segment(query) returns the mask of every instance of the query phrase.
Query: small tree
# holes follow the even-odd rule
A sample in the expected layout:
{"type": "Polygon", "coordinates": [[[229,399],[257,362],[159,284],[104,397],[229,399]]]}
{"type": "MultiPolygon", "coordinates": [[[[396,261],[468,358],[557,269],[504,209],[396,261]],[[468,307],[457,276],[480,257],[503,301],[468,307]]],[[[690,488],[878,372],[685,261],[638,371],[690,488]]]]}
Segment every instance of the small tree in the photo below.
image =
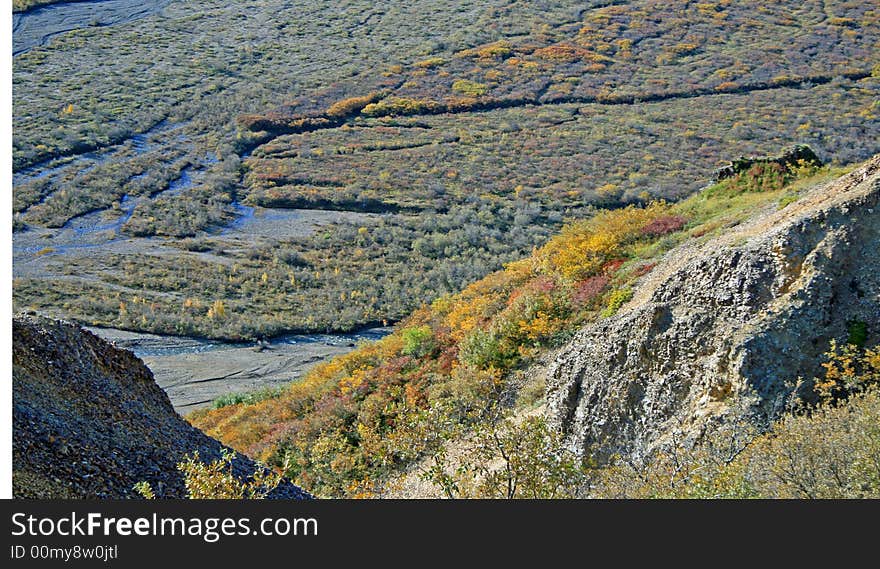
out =
{"type": "Polygon", "coordinates": [[[435,483],[448,498],[525,498],[529,499],[574,498],[585,495],[592,478],[592,469],[573,453],[564,447],[560,435],[548,426],[543,418],[530,417],[520,422],[509,419],[479,425],[472,436],[467,439],[465,449],[458,458],[451,461],[445,446],[432,456],[432,464],[423,475],[424,479],[435,483]]]}
{"type": "MultiPolygon", "coordinates": [[[[233,474],[233,462],[236,456],[234,452],[223,449],[220,459],[207,464],[200,461],[198,450],[187,456],[177,464],[177,469],[183,473],[185,485],[189,499],[264,499],[281,481],[281,476],[266,469],[256,468],[250,480],[242,481],[233,474]]],[[[134,490],[146,499],[155,499],[155,494],[149,482],[141,481],[134,485],[134,490]]]]}

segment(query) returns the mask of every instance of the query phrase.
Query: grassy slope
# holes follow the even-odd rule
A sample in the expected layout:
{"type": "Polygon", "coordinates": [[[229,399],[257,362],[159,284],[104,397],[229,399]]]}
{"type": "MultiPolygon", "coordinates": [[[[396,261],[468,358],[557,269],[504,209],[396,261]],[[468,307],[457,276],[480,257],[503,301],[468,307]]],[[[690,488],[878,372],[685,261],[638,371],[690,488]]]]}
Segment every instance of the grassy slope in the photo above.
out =
{"type": "Polygon", "coordinates": [[[540,385],[514,390],[518,371],[543,352],[560,343],[584,324],[612,313],[630,298],[635,281],[652,269],[655,260],[681,243],[707,239],[763,209],[792,201],[800,190],[840,175],[841,170],[787,171],[757,168],[673,205],[661,202],[599,213],[592,219],[572,224],[527,258],[510,264],[456,294],[439,299],[415,312],[391,336],[318,366],[306,378],[275,398],[196,413],[189,418],[195,425],[237,449],[283,467],[303,486],[322,495],[338,496],[369,491],[386,476],[435,446],[445,425],[465,425],[485,420],[498,403],[528,405],[541,396],[540,385]]]}

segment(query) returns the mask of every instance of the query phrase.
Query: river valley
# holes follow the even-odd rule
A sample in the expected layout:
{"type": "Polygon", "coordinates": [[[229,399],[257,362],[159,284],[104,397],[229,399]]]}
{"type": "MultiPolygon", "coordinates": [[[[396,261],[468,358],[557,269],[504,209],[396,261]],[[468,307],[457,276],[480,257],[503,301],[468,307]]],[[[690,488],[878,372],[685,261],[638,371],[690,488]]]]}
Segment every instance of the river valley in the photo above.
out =
{"type": "MultiPolygon", "coordinates": [[[[319,361],[352,350],[358,342],[380,338],[391,330],[379,327],[348,334],[284,335],[258,345],[139,333],[106,328],[89,328],[96,334],[136,353],[151,369],[158,384],[165,390],[175,408],[181,415],[209,405],[220,396],[279,387],[298,379],[319,361]]],[[[86,285],[94,278],[69,267],[78,260],[97,255],[154,255],[161,256],[196,255],[225,265],[229,261],[212,253],[185,253],[165,239],[154,237],[133,237],[122,230],[138,205],[188,191],[203,180],[205,168],[217,160],[207,155],[197,165],[187,166],[164,190],[152,195],[125,195],[111,208],[100,208],[73,218],[61,227],[29,226],[13,234],[13,278],[46,278],[86,285]]],[[[59,3],[13,14],[13,56],[17,56],[39,46],[47,45],[53,37],[86,28],[119,25],[163,12],[171,0],[87,0],[79,2],[59,3]]],[[[255,239],[286,239],[309,235],[319,227],[346,219],[370,218],[376,215],[333,211],[255,208],[234,202],[234,219],[227,225],[215,229],[214,234],[232,247],[245,247],[255,239]]],[[[135,157],[189,142],[181,130],[187,124],[162,121],[147,132],[134,135],[124,142],[72,157],[54,160],[14,172],[13,183],[18,188],[30,182],[78,176],[123,157],[135,157]]],[[[118,287],[121,293],[139,294],[137,290],[118,287]]]]}
{"type": "Polygon", "coordinates": [[[161,12],[172,0],[92,0],[88,1],[54,4],[33,9],[26,12],[13,14],[13,56],[23,53],[37,46],[44,45],[55,35],[89,27],[108,26],[132,21],[161,12]]]}

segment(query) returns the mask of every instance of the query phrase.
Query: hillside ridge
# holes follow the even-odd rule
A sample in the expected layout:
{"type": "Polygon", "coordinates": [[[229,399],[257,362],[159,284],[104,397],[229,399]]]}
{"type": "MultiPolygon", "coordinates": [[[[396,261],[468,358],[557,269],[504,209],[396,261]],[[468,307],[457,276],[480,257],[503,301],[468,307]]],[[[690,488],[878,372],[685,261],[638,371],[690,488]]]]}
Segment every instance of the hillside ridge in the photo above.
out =
{"type": "Polygon", "coordinates": [[[855,322],[867,329],[869,341],[876,335],[880,314],[880,283],[876,252],[880,249],[880,157],[876,157],[843,178],[813,188],[795,202],[775,211],[768,205],[764,212],[706,242],[670,251],[636,289],[632,299],[613,316],[583,328],[546,369],[548,416],[565,434],[569,446],[582,454],[602,448],[604,453],[650,450],[676,429],[695,437],[714,421],[721,419],[741,400],[747,400],[753,413],[770,419],[778,416],[795,387],[794,380],[819,376],[819,363],[831,340],[845,341],[855,322]]]}
{"type": "MultiPolygon", "coordinates": [[[[22,498],[133,498],[138,496],[134,489],[136,483],[149,482],[159,498],[186,498],[183,477],[175,467],[185,456],[197,452],[203,461],[218,460],[226,447],[191,426],[175,413],[167,396],[155,382],[149,369],[130,351],[117,348],[93,334],[73,324],[30,315],[20,315],[13,318],[13,466],[13,494],[22,498]]],[[[272,498],[310,498],[308,494],[285,480],[268,495],[272,498]]],[[[244,480],[254,473],[258,466],[247,457],[237,456],[232,464],[234,476],[244,480]]]]}

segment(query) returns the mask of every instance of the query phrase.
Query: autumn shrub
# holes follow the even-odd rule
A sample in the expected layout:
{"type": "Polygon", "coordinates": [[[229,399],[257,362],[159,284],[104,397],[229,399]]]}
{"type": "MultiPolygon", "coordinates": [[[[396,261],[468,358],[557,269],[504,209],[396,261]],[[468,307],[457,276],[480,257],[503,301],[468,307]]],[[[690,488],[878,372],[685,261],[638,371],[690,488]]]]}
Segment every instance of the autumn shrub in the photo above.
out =
{"type": "Polygon", "coordinates": [[[742,477],[750,480],[758,496],[768,498],[792,498],[825,499],[880,498],[880,393],[875,385],[839,405],[821,407],[808,414],[788,416],[779,421],[771,432],[755,441],[734,466],[743,472],[742,477]]]}
{"type": "Polygon", "coordinates": [[[643,234],[654,237],[661,236],[681,230],[687,222],[685,218],[679,215],[660,216],[653,220],[642,228],[643,234]]]}
{"type": "Polygon", "coordinates": [[[467,57],[475,57],[480,59],[487,60],[505,57],[512,53],[512,47],[509,41],[502,40],[459,52],[458,56],[467,57]]]}
{"type": "MultiPolygon", "coordinates": [[[[188,498],[193,499],[263,499],[281,483],[281,476],[264,468],[257,468],[248,480],[242,480],[233,473],[233,462],[237,455],[223,448],[220,458],[207,464],[200,460],[198,451],[186,456],[177,464],[177,468],[183,475],[188,498]]],[[[156,495],[151,485],[144,480],[134,486],[135,491],[146,499],[154,499],[156,495]]]]}
{"type": "Polygon", "coordinates": [[[374,103],[383,97],[385,93],[374,92],[364,96],[347,98],[336,102],[329,106],[325,112],[327,116],[335,118],[342,118],[354,115],[360,112],[368,105],[374,103]]]}
{"type": "Polygon", "coordinates": [[[610,281],[609,277],[605,275],[598,275],[582,280],[575,284],[575,291],[572,300],[578,306],[588,306],[594,303],[598,298],[606,289],[610,281]]]}
{"type": "Polygon", "coordinates": [[[432,57],[427,59],[416,62],[415,66],[420,68],[427,69],[437,67],[442,65],[445,63],[445,59],[441,57],[432,57]]]}
{"type": "Polygon", "coordinates": [[[815,380],[813,387],[821,402],[828,404],[848,398],[853,394],[861,392],[872,386],[880,384],[880,347],[872,349],[864,349],[856,342],[847,342],[842,345],[832,338],[829,349],[826,355],[826,361],[821,364],[824,369],[824,376],[815,380]]]}
{"type": "Polygon", "coordinates": [[[432,330],[429,326],[424,325],[422,326],[407,328],[401,331],[403,342],[402,354],[415,357],[423,357],[430,353],[435,347],[432,330]]]}
{"type": "Polygon", "coordinates": [[[438,107],[438,103],[430,100],[417,99],[406,97],[390,97],[380,101],[365,105],[361,112],[367,116],[386,116],[409,115],[433,111],[438,107]]]}
{"type": "Polygon", "coordinates": [[[639,265],[633,269],[632,275],[637,278],[643,276],[651,271],[656,265],[656,263],[645,263],[639,265]]]}
{"type": "Polygon", "coordinates": [[[471,80],[459,79],[452,84],[452,90],[467,96],[475,97],[483,95],[488,91],[488,87],[484,84],[472,81],[471,80]]]}
{"type": "Polygon", "coordinates": [[[585,49],[577,46],[569,45],[558,45],[558,44],[541,48],[534,51],[533,54],[537,58],[571,62],[581,59],[590,53],[585,49]]]}
{"type": "Polygon", "coordinates": [[[612,258],[604,263],[600,269],[601,273],[610,277],[613,277],[618,270],[626,263],[627,259],[625,258],[612,258]]]}
{"type": "Polygon", "coordinates": [[[605,309],[601,312],[603,317],[608,317],[614,314],[627,302],[633,297],[633,290],[627,287],[615,290],[609,295],[605,309]]]}
{"type": "Polygon", "coordinates": [[[564,447],[561,436],[540,417],[529,417],[519,421],[508,418],[480,424],[459,439],[465,448],[451,457],[447,446],[442,446],[431,456],[430,465],[423,473],[423,478],[437,487],[444,496],[449,498],[518,499],[544,499],[575,498],[584,496],[592,479],[592,471],[580,458],[564,447]]]}
{"type": "Polygon", "coordinates": [[[443,413],[451,425],[460,425],[469,424],[492,415],[505,384],[504,370],[491,367],[481,369],[465,364],[455,366],[447,376],[428,386],[428,393],[431,406],[436,407],[433,417],[438,418],[436,412],[442,408],[443,413]]]}
{"type": "Polygon", "coordinates": [[[599,64],[610,60],[606,57],[581,47],[575,45],[565,44],[556,44],[535,50],[532,54],[537,58],[564,62],[587,61],[595,64],[599,64]]]}
{"type": "Polygon", "coordinates": [[[650,235],[645,232],[645,227],[654,222],[656,218],[668,214],[670,206],[662,202],[655,202],[646,207],[629,206],[620,210],[603,211],[589,220],[572,225],[564,229],[560,235],[550,240],[536,255],[544,262],[545,270],[558,273],[567,279],[580,280],[597,274],[606,263],[619,257],[626,247],[650,235]]]}
{"type": "Polygon", "coordinates": [[[262,499],[280,483],[280,476],[265,469],[257,469],[253,474],[252,479],[245,481],[239,480],[232,472],[232,464],[236,454],[225,450],[220,458],[207,464],[200,461],[198,451],[184,458],[178,465],[178,469],[183,473],[185,485],[190,499],[262,499]]]}

